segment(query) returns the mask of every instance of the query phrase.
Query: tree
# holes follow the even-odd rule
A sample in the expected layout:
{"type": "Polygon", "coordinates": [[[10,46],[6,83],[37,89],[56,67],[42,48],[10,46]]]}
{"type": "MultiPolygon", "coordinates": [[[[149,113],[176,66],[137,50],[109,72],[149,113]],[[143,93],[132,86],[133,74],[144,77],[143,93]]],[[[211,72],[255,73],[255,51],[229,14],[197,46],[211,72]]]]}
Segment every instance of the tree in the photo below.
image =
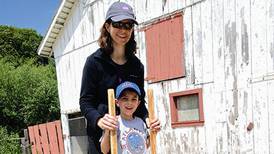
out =
{"type": "Polygon", "coordinates": [[[0,25],[0,58],[5,57],[7,61],[11,62],[15,64],[20,65],[26,59],[30,58],[34,58],[36,62],[40,63],[44,63],[47,62],[47,59],[38,56],[36,52],[39,45],[42,39],[42,36],[38,34],[35,30],[29,29],[22,29],[14,27],[0,25]]]}
{"type": "Polygon", "coordinates": [[[60,112],[58,100],[57,83],[54,63],[51,58],[50,60],[38,56],[36,52],[42,38],[36,31],[29,29],[21,29],[13,27],[0,25],[0,122],[1,120],[0,126],[6,127],[8,131],[12,132],[23,133],[20,131],[30,125],[52,121],[60,118],[60,112]]]}
{"type": "Polygon", "coordinates": [[[55,70],[52,64],[44,66],[38,66],[34,64],[34,60],[30,60],[24,64],[17,67],[15,67],[10,63],[5,62],[0,59],[0,65],[2,66],[0,69],[0,103],[1,101],[0,110],[1,110],[0,117],[1,121],[5,121],[5,126],[9,129],[17,132],[29,125],[51,121],[60,118],[59,109],[58,99],[57,92],[57,83],[55,75],[55,70]]]}
{"type": "Polygon", "coordinates": [[[3,154],[11,154],[9,153],[16,154],[20,154],[21,152],[19,141],[19,135],[15,133],[8,133],[7,129],[5,127],[1,127],[0,125],[0,143],[1,141],[0,148],[0,153],[3,154]]]}

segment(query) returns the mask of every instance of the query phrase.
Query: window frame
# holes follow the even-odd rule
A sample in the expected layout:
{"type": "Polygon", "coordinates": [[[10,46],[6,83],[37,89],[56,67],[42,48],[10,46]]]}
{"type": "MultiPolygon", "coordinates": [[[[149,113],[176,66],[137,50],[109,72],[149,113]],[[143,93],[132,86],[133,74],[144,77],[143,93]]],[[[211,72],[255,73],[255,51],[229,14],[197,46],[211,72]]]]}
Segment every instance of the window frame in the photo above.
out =
{"type": "Polygon", "coordinates": [[[204,116],[203,105],[202,88],[198,88],[196,89],[188,90],[172,93],[169,94],[170,101],[171,117],[171,124],[172,128],[180,127],[197,126],[203,126],[204,124],[204,116]],[[198,96],[199,116],[199,120],[183,121],[178,121],[178,109],[176,108],[176,104],[175,99],[179,97],[191,95],[195,95],[197,94],[198,96]]]}

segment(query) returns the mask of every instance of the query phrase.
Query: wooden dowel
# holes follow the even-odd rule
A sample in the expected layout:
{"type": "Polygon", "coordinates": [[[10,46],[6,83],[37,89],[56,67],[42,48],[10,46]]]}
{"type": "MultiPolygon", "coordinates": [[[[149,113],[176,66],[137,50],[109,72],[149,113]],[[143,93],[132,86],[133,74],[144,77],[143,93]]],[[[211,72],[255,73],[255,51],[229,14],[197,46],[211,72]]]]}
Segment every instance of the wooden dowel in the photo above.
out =
{"type": "MultiPolygon", "coordinates": [[[[148,89],[148,108],[149,116],[149,120],[150,124],[155,118],[154,105],[154,100],[153,91],[152,89],[148,89]]],[[[151,150],[151,154],[156,154],[156,137],[157,133],[155,131],[151,131],[150,129],[150,142],[151,150]]]]}
{"type": "MultiPolygon", "coordinates": [[[[114,90],[112,89],[108,89],[108,110],[110,115],[112,116],[116,116],[115,105],[114,90]]],[[[118,154],[117,143],[117,132],[115,131],[110,131],[110,142],[111,150],[111,154],[118,154]]]]}

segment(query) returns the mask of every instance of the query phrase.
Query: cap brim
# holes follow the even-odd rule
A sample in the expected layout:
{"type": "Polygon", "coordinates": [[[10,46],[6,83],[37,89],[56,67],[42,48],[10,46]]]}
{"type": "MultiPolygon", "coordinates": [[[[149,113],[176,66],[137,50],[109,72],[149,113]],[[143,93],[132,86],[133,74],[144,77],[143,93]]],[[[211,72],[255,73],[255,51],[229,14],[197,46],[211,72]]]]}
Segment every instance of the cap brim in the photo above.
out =
{"type": "Polygon", "coordinates": [[[138,23],[135,19],[130,16],[124,15],[121,15],[117,16],[111,17],[111,20],[115,22],[122,21],[122,20],[126,20],[126,19],[134,21],[135,24],[138,25],[138,23]]]}
{"type": "Polygon", "coordinates": [[[116,97],[119,98],[120,98],[122,93],[126,90],[130,90],[135,92],[135,94],[136,92],[139,97],[141,96],[141,93],[140,93],[135,89],[132,87],[127,87],[123,89],[122,89],[116,97]]]}

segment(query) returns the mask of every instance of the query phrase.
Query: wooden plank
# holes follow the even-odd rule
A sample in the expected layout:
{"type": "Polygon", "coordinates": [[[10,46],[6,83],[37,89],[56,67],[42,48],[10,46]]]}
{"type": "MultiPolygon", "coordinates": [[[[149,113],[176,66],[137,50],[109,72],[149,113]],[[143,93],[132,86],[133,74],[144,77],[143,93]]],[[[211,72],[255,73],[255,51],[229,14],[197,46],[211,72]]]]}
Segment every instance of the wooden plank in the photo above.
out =
{"type": "Polygon", "coordinates": [[[252,85],[253,101],[253,107],[254,127],[254,132],[253,130],[254,136],[254,144],[253,142],[254,149],[254,153],[269,153],[269,134],[268,109],[267,82],[259,82],[252,85]]]}
{"type": "Polygon", "coordinates": [[[46,124],[39,124],[38,126],[40,130],[41,134],[41,141],[43,152],[43,154],[50,154],[50,152],[48,140],[48,136],[46,126],[46,124]]]}
{"type": "Polygon", "coordinates": [[[80,42],[77,43],[79,43],[77,47],[78,47],[78,48],[83,46],[88,43],[87,35],[88,35],[86,28],[87,23],[86,25],[87,20],[85,20],[86,14],[84,17],[83,13],[84,11],[85,13],[88,8],[88,7],[84,6],[87,4],[83,3],[79,3],[79,9],[76,9],[79,11],[79,15],[81,15],[77,18],[82,20],[81,21],[77,23],[79,24],[77,30],[78,34],[76,33],[72,34],[79,37],[74,38],[80,42]]]}
{"type": "Polygon", "coordinates": [[[36,154],[36,148],[37,150],[36,144],[34,131],[34,127],[33,129],[34,126],[29,126],[28,129],[30,141],[31,148],[32,154],[36,154]]]}
{"type": "Polygon", "coordinates": [[[62,130],[64,143],[64,147],[65,153],[68,153],[72,151],[70,136],[68,135],[70,135],[69,126],[69,121],[68,114],[61,113],[61,114],[62,130]]]}
{"type": "MultiPolygon", "coordinates": [[[[213,1],[212,2],[212,23],[213,43],[213,48],[214,66],[213,64],[214,70],[213,74],[214,82],[215,92],[219,92],[223,91],[225,86],[224,63],[224,28],[223,24],[224,20],[224,14],[223,10],[224,8],[223,4],[223,0],[215,0],[213,1]]],[[[217,117],[220,118],[227,116],[224,114],[219,114],[221,115],[217,117]]],[[[219,105],[221,105],[221,103],[216,104],[219,105]]]]}
{"type": "Polygon", "coordinates": [[[147,10],[145,20],[147,20],[161,16],[163,14],[163,10],[162,5],[163,7],[163,2],[161,1],[146,1],[146,12],[147,10]]]}
{"type": "Polygon", "coordinates": [[[193,37],[194,61],[195,83],[198,84],[212,82],[213,80],[213,66],[212,39],[212,19],[211,10],[212,12],[211,5],[211,0],[207,0],[202,3],[195,5],[192,7],[193,15],[193,37]]]}
{"type": "Polygon", "coordinates": [[[193,51],[193,38],[192,27],[193,29],[192,22],[193,24],[192,17],[192,8],[187,8],[184,13],[183,20],[184,25],[183,31],[184,29],[184,50],[185,68],[185,72],[188,86],[194,83],[194,68],[193,51]]]}
{"type": "Polygon", "coordinates": [[[47,126],[49,140],[50,148],[50,152],[53,153],[59,153],[58,146],[57,134],[55,124],[54,122],[50,122],[46,124],[47,126]]]}
{"type": "Polygon", "coordinates": [[[241,144],[239,153],[250,153],[250,154],[254,153],[253,144],[253,130],[248,131],[247,128],[250,123],[253,123],[253,110],[252,97],[250,85],[249,81],[251,76],[251,33],[250,18],[251,20],[250,11],[250,0],[245,1],[236,1],[236,31],[237,35],[236,40],[236,48],[237,52],[236,59],[237,81],[238,95],[238,106],[239,116],[237,119],[237,125],[238,139],[241,144]]]}
{"type": "Polygon", "coordinates": [[[201,130],[199,135],[201,136],[198,144],[200,149],[207,149],[203,152],[206,153],[217,153],[216,150],[217,140],[216,140],[218,136],[217,135],[217,127],[216,122],[218,118],[216,118],[220,115],[219,111],[220,112],[217,108],[219,103],[222,103],[217,96],[220,93],[215,93],[214,90],[214,84],[204,84],[202,88],[202,97],[203,107],[204,121],[205,119],[204,126],[205,130],[201,130]],[[212,130],[216,130],[216,131],[212,131],[212,130]]]}
{"type": "Polygon", "coordinates": [[[229,131],[228,128],[228,124],[225,122],[221,122],[216,124],[216,132],[217,136],[216,141],[217,143],[215,147],[216,149],[216,153],[219,154],[219,153],[221,154],[225,154],[233,151],[229,151],[228,147],[227,143],[228,145],[228,138],[229,140],[228,131],[229,131]]]}
{"type": "MultiPolygon", "coordinates": [[[[158,69],[153,70],[155,69],[154,68],[157,64],[159,62],[154,59],[158,59],[160,58],[160,54],[156,54],[157,52],[161,53],[160,52],[159,50],[155,48],[154,50],[148,51],[147,49],[147,53],[150,52],[151,56],[150,54],[151,62],[152,64],[150,68],[151,70],[151,72],[153,72],[151,77],[153,78],[150,80],[158,80],[159,76],[158,78],[158,69]]],[[[160,47],[159,39],[160,37],[159,33],[157,33],[157,31],[156,26],[158,25],[154,25],[155,27],[156,28],[152,27],[151,30],[150,34],[151,40],[152,45],[151,48],[152,50],[153,46],[156,47],[160,47]],[[153,40],[153,36],[154,34],[155,38],[153,40]]],[[[150,59],[146,59],[148,60],[148,66],[149,64],[150,59]]],[[[145,44],[148,46],[149,46],[149,43],[145,44]]],[[[147,38],[146,40],[148,40],[147,38]]],[[[159,64],[158,65],[159,67],[159,64]]]]}
{"type": "Polygon", "coordinates": [[[236,58],[237,54],[236,49],[236,32],[235,5],[235,1],[228,0],[224,0],[224,44],[224,65],[225,63],[223,70],[224,68],[225,74],[225,89],[228,90],[236,89],[238,87],[235,87],[237,82],[236,75],[236,58]]]}
{"type": "Polygon", "coordinates": [[[204,82],[202,81],[203,73],[203,65],[202,50],[203,45],[202,44],[202,26],[201,19],[201,5],[195,5],[192,7],[192,11],[193,27],[193,48],[194,64],[195,80],[195,84],[198,84],[204,82]]]}
{"type": "Polygon", "coordinates": [[[267,41],[267,73],[269,74],[273,74],[274,70],[274,1],[272,0],[267,0],[266,5],[267,10],[266,11],[266,19],[267,25],[266,29],[267,41]]]}
{"type": "MultiPolygon", "coordinates": [[[[94,24],[93,33],[94,37],[93,35],[93,40],[91,41],[95,41],[99,38],[100,34],[100,30],[102,26],[105,21],[105,15],[108,8],[109,7],[104,6],[105,2],[100,1],[96,1],[99,3],[96,3],[95,7],[92,8],[94,12],[94,24]]],[[[95,43],[97,46],[98,47],[97,43],[95,43]]],[[[106,2],[109,3],[109,2],[110,1],[106,2]]]]}
{"type": "Polygon", "coordinates": [[[267,36],[266,32],[267,27],[266,18],[266,1],[258,0],[252,0],[251,3],[251,39],[252,45],[251,43],[252,57],[252,78],[262,77],[267,74],[267,67],[268,69],[267,62],[267,52],[266,46],[267,48],[267,42],[266,38],[267,36]]]}
{"type": "Polygon", "coordinates": [[[165,57],[169,57],[167,58],[169,62],[168,64],[172,67],[169,67],[167,69],[168,75],[168,79],[176,78],[180,77],[185,76],[185,64],[184,59],[185,61],[184,54],[184,33],[183,29],[184,25],[183,20],[183,15],[180,14],[180,15],[174,18],[170,19],[168,27],[169,27],[168,39],[169,45],[168,44],[169,49],[166,50],[165,57]],[[171,50],[172,54],[170,52],[171,50]]]}
{"type": "Polygon", "coordinates": [[[201,29],[202,33],[201,36],[202,46],[201,50],[202,72],[202,79],[199,79],[203,82],[201,83],[208,83],[213,81],[213,54],[212,29],[212,0],[208,0],[196,5],[201,5],[201,29]]]}
{"type": "Polygon", "coordinates": [[[273,93],[274,89],[274,82],[273,80],[268,82],[267,86],[268,90],[267,88],[268,104],[268,112],[269,118],[268,116],[269,122],[268,120],[269,126],[268,130],[270,131],[269,134],[268,138],[269,140],[269,153],[274,153],[274,129],[271,128],[274,128],[274,122],[273,124],[274,114],[274,97],[273,93]]]}
{"type": "Polygon", "coordinates": [[[134,3],[135,1],[134,5],[136,17],[137,21],[140,23],[144,22],[146,20],[148,13],[147,15],[147,10],[146,6],[147,7],[146,3],[145,3],[142,1],[135,0],[134,3]]]}
{"type": "Polygon", "coordinates": [[[253,154],[254,152],[253,143],[254,145],[254,140],[253,129],[249,130],[247,129],[250,124],[253,123],[253,106],[251,89],[249,86],[248,88],[240,89],[239,88],[238,95],[238,101],[240,102],[238,108],[240,115],[237,119],[238,123],[237,124],[238,139],[241,144],[240,147],[239,153],[253,154]]]}
{"type": "MultiPolygon", "coordinates": [[[[169,1],[162,1],[162,14],[165,14],[169,13],[171,8],[169,4],[171,2],[169,1]]],[[[175,0],[171,1],[174,3],[174,1],[177,1],[175,0]]],[[[173,4],[173,6],[174,6],[174,5],[173,4]]]]}
{"type": "Polygon", "coordinates": [[[86,31],[85,32],[86,41],[89,42],[92,40],[94,40],[94,34],[92,33],[93,31],[94,20],[94,16],[93,9],[92,10],[93,5],[89,7],[86,7],[85,10],[86,14],[85,14],[83,22],[86,24],[84,24],[85,28],[86,31]]]}
{"type": "Polygon", "coordinates": [[[150,79],[154,78],[155,74],[153,74],[154,72],[152,68],[153,68],[153,63],[150,62],[152,61],[148,59],[153,59],[153,53],[149,52],[153,50],[152,49],[151,46],[157,41],[153,41],[152,38],[152,32],[150,32],[154,29],[149,29],[145,31],[146,48],[146,64],[147,62],[146,69],[147,67],[146,72],[147,72],[145,78],[148,80],[152,80],[150,79]]]}
{"type": "Polygon", "coordinates": [[[237,54],[236,47],[237,42],[236,41],[237,36],[236,31],[236,15],[235,8],[236,6],[235,1],[228,0],[224,0],[224,36],[224,69],[225,81],[225,105],[227,113],[228,135],[228,151],[234,151],[235,153],[239,153],[240,148],[238,145],[240,144],[238,138],[238,122],[237,118],[239,117],[238,104],[239,104],[238,99],[237,74],[236,61],[237,54]]]}
{"type": "MultiPolygon", "coordinates": [[[[266,6],[266,1],[256,0],[252,0],[251,3],[251,39],[252,45],[251,43],[252,57],[252,79],[257,78],[261,78],[267,74],[268,65],[267,62],[267,58],[268,54],[267,49],[267,16],[266,18],[267,12],[267,8],[270,6],[266,6]]],[[[269,139],[268,141],[269,134],[269,130],[267,102],[267,85],[265,81],[261,83],[256,83],[252,85],[253,95],[254,95],[253,102],[253,106],[254,128],[254,153],[269,153],[269,139]]]]}
{"type": "Polygon", "coordinates": [[[239,131],[239,126],[241,125],[239,119],[239,111],[238,90],[227,90],[225,93],[225,98],[226,108],[228,113],[227,113],[228,135],[228,147],[229,151],[237,153],[240,153],[240,148],[241,150],[240,144],[240,139],[239,141],[240,134],[238,133],[242,131],[239,131]]]}
{"type": "Polygon", "coordinates": [[[55,121],[55,124],[57,132],[58,143],[59,147],[58,145],[59,149],[59,154],[64,154],[65,153],[64,150],[64,148],[63,136],[62,131],[61,122],[62,121],[59,120],[55,121]]]}
{"type": "MultiPolygon", "coordinates": [[[[116,116],[115,104],[114,91],[113,89],[108,89],[108,104],[109,114],[112,116],[116,116]]],[[[114,131],[110,131],[110,140],[111,150],[111,154],[118,154],[117,139],[117,132],[115,129],[114,131]]]]}
{"type": "Polygon", "coordinates": [[[159,37],[158,48],[159,53],[158,53],[154,53],[154,58],[156,54],[157,54],[157,58],[154,59],[154,70],[157,70],[156,75],[156,80],[154,81],[159,81],[164,79],[168,79],[169,77],[169,70],[171,70],[169,67],[169,58],[170,54],[166,51],[173,51],[169,48],[170,46],[170,31],[169,31],[171,27],[168,26],[172,26],[170,23],[170,21],[165,21],[154,25],[157,27],[154,32],[159,33],[159,37]]]}
{"type": "MultiPolygon", "coordinates": [[[[136,40],[138,43],[139,50],[137,50],[137,52],[136,56],[140,59],[144,66],[146,68],[147,68],[147,63],[146,51],[145,47],[146,49],[146,44],[145,31],[138,31],[136,34],[136,40]]],[[[145,69],[144,76],[147,77],[147,69],[146,69],[145,69]]]]}
{"type": "MultiPolygon", "coordinates": [[[[148,107],[149,117],[149,121],[151,122],[155,119],[154,104],[154,98],[153,91],[152,89],[148,89],[148,107]]],[[[150,142],[151,150],[151,154],[156,154],[156,138],[157,132],[153,131],[150,130],[150,142]]]]}
{"type": "Polygon", "coordinates": [[[184,1],[180,0],[174,0],[170,1],[166,0],[168,1],[163,1],[162,7],[164,10],[163,14],[170,13],[179,9],[183,7],[184,5],[185,7],[185,0],[184,1]]]}
{"type": "Polygon", "coordinates": [[[226,121],[227,121],[227,107],[225,97],[225,75],[224,64],[225,66],[224,57],[225,57],[224,50],[224,0],[211,0],[212,20],[212,30],[211,28],[212,36],[212,53],[213,57],[212,61],[213,61],[212,65],[213,70],[212,73],[212,77],[214,81],[211,93],[208,89],[203,89],[204,93],[204,110],[205,116],[208,116],[208,118],[205,117],[206,132],[206,141],[207,153],[229,153],[228,144],[228,129],[226,121]],[[213,132],[209,132],[212,130],[217,130],[213,132]],[[217,111],[214,113],[214,109],[217,111]],[[206,119],[211,119],[207,121],[206,119]],[[210,103],[207,105],[205,104],[210,103]]]}
{"type": "Polygon", "coordinates": [[[250,12],[250,1],[236,1],[236,32],[238,37],[236,39],[236,50],[238,51],[236,64],[237,66],[237,87],[240,88],[245,88],[249,85],[248,81],[251,76],[251,33],[250,28],[251,30],[250,23],[250,17],[251,19],[250,12]]]}
{"type": "Polygon", "coordinates": [[[36,143],[35,141],[36,144],[36,150],[38,153],[38,154],[42,153],[41,138],[39,131],[39,129],[38,125],[37,125],[33,126],[33,127],[35,138],[36,143]]]}

